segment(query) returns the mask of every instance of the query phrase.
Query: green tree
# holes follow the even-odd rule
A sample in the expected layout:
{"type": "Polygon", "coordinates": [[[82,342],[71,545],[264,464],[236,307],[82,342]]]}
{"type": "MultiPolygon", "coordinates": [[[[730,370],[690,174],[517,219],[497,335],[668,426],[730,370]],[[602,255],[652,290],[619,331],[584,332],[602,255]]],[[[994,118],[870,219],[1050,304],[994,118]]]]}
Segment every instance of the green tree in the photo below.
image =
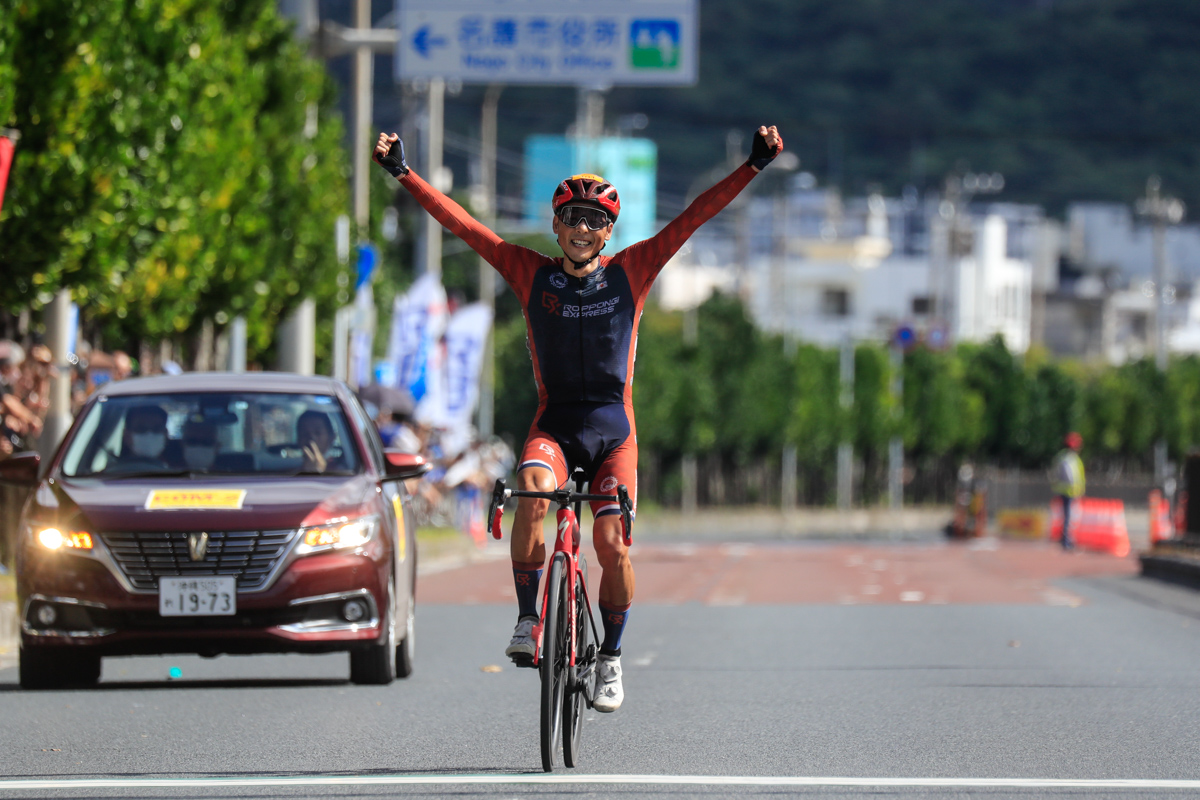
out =
{"type": "Polygon", "coordinates": [[[241,313],[248,319],[252,353],[269,348],[277,320],[305,295],[314,296],[325,313],[336,304],[338,269],[333,251],[334,218],[345,209],[347,192],[341,124],[332,110],[332,86],[320,64],[307,58],[270,1],[144,0],[96,4],[76,0],[19,0],[13,20],[13,102],[6,121],[24,133],[12,178],[15,190],[0,222],[0,265],[8,279],[0,287],[0,304],[9,309],[44,303],[59,287],[68,287],[81,307],[116,339],[187,336],[207,317],[241,313]]]}

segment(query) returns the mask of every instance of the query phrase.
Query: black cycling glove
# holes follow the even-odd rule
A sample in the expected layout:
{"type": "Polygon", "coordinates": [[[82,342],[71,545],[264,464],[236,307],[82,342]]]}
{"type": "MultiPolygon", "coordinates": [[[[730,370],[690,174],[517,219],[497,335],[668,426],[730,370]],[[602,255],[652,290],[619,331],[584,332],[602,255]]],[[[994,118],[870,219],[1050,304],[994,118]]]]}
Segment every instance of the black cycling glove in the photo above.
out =
{"type": "Polygon", "coordinates": [[[761,171],[782,151],[782,139],[774,149],[768,147],[765,137],[761,133],[756,131],[752,143],[751,153],[747,162],[747,164],[761,171]]]}
{"type": "Polygon", "coordinates": [[[405,160],[404,148],[402,140],[398,139],[392,143],[388,152],[385,156],[376,158],[377,163],[390,173],[393,177],[400,178],[408,174],[409,168],[405,160]]]}

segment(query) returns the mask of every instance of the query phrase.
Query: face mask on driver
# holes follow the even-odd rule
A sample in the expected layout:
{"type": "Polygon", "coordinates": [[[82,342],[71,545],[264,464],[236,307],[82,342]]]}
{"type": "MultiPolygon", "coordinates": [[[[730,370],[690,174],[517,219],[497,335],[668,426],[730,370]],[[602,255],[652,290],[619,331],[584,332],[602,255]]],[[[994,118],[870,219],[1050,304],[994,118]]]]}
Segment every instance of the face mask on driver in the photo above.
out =
{"type": "Polygon", "coordinates": [[[185,462],[189,468],[196,469],[206,469],[212,466],[215,460],[216,448],[214,447],[202,445],[185,445],[183,449],[185,462]]]}
{"type": "Polygon", "coordinates": [[[142,433],[133,433],[131,439],[132,450],[135,455],[146,458],[156,458],[161,455],[165,447],[166,437],[164,433],[148,432],[142,433]]]}

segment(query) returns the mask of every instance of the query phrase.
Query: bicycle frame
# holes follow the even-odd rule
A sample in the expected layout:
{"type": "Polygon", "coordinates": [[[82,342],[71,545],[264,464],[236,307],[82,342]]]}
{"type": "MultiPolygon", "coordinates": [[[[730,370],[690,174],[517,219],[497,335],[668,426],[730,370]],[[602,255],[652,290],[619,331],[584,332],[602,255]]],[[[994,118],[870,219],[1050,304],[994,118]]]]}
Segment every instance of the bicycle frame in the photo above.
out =
{"type": "MultiPolygon", "coordinates": [[[[506,489],[504,479],[498,479],[494,487],[487,522],[488,531],[498,540],[502,535],[501,526],[504,502],[513,496],[552,500],[558,504],[556,519],[556,538],[550,561],[559,553],[566,555],[570,642],[570,666],[576,666],[577,637],[576,588],[579,565],[580,528],[578,519],[583,501],[616,500],[620,503],[624,543],[628,546],[632,543],[632,504],[625,485],[617,486],[617,495],[582,494],[583,479],[581,471],[577,471],[574,476],[577,491],[573,492],[561,487],[552,492],[543,492],[506,489]]],[[[540,664],[543,649],[543,633],[549,596],[549,584],[543,586],[541,615],[531,634],[536,642],[534,665],[540,664]]],[[[582,587],[590,625],[596,641],[600,641],[585,583],[579,582],[582,587]]]]}
{"type": "MultiPolygon", "coordinates": [[[[576,588],[579,566],[578,559],[580,543],[580,528],[576,511],[569,506],[560,506],[557,511],[557,532],[555,545],[551,555],[551,563],[555,554],[562,553],[566,556],[568,597],[568,629],[570,633],[569,666],[576,666],[577,603],[576,588]]],[[[542,609],[538,624],[534,627],[533,634],[536,645],[534,664],[540,664],[542,652],[542,635],[549,597],[548,583],[543,588],[542,609]]],[[[591,617],[591,606],[585,583],[579,582],[582,588],[591,626],[595,635],[596,627],[594,621],[591,617]]],[[[576,502],[576,508],[581,504],[576,502]]]]}

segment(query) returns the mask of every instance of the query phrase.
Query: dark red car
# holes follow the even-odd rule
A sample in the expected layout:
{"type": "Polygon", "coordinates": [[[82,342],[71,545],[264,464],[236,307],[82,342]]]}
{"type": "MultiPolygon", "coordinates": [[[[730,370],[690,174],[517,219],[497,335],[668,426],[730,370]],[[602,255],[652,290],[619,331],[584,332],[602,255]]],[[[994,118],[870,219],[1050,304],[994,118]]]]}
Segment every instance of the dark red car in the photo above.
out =
{"type": "Polygon", "coordinates": [[[39,457],[31,452],[0,462],[0,479],[36,486],[23,512],[17,551],[18,608],[21,616],[20,683],[26,689],[93,684],[99,679],[103,655],[349,651],[351,681],[382,685],[412,672],[416,552],[415,527],[404,479],[420,477],[428,468],[422,457],[384,449],[372,421],[346,386],[330,379],[266,373],[227,374],[195,373],[130,380],[104,386],[89,400],[39,480],[39,457]]]}

